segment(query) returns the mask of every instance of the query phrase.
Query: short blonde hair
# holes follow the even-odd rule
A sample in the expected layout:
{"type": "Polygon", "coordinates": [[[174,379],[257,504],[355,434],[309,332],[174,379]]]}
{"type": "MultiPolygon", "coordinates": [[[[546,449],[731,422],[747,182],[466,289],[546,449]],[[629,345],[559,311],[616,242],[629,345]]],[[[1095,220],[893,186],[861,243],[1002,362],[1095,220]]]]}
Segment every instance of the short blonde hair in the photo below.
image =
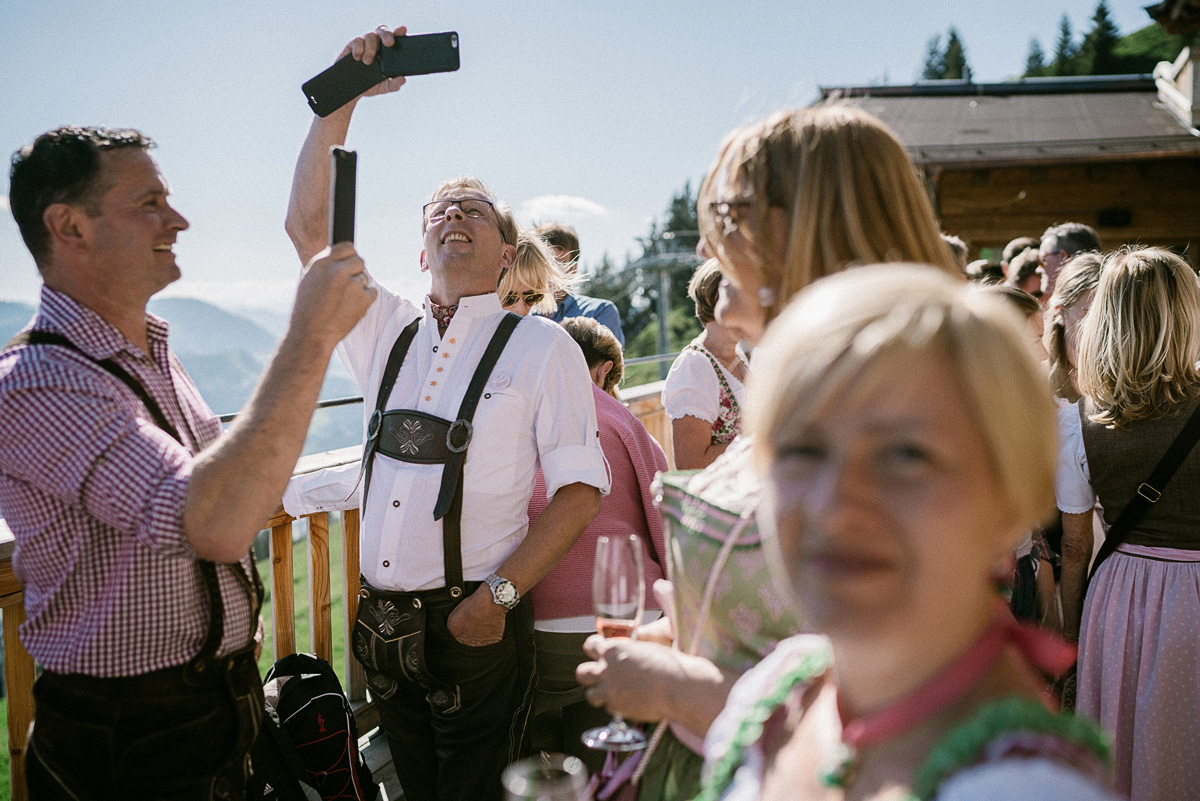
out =
{"type": "Polygon", "coordinates": [[[512,266],[506,270],[498,285],[497,292],[502,301],[510,292],[515,292],[518,283],[523,284],[531,290],[542,293],[544,297],[530,308],[532,313],[551,314],[557,309],[556,292],[569,290],[572,285],[571,277],[566,274],[544,240],[529,231],[521,230],[517,236],[516,257],[512,266]]]}
{"type": "MultiPolygon", "coordinates": [[[[437,187],[432,196],[431,200],[439,200],[459,190],[465,189],[481,193],[492,203],[495,213],[496,221],[504,243],[516,247],[519,229],[514,216],[509,206],[495,196],[479,179],[472,176],[460,176],[445,181],[437,187]]],[[[422,232],[426,226],[423,218],[422,225],[422,232]]]]}
{"type": "Polygon", "coordinates": [[[947,358],[958,377],[966,401],[988,447],[1000,491],[1014,514],[1014,529],[1026,530],[1043,521],[1054,506],[1053,480],[1056,458],[1056,413],[1041,372],[1026,341],[1023,319],[1000,296],[975,290],[926,265],[890,264],[865,267],[829,277],[804,290],[770,328],[756,352],[746,429],[753,432],[760,466],[770,465],[784,433],[803,426],[830,404],[866,394],[920,358],[947,358]]]}
{"type": "Polygon", "coordinates": [[[853,265],[903,261],[928,263],[959,277],[962,269],[942,239],[933,208],[920,176],[895,134],[876,118],[842,101],[775,115],[728,135],[697,194],[700,234],[714,253],[727,234],[714,221],[713,204],[728,200],[731,192],[738,189],[749,195],[757,241],[758,267],[764,287],[775,289],[775,301],[764,309],[768,323],[796,292],[822,276],[833,274],[853,265]],[[770,207],[787,212],[788,226],[783,243],[776,243],[768,219],[770,207]],[[770,255],[777,244],[786,246],[783,264],[773,264],[770,255]]]}
{"type": "Polygon", "coordinates": [[[1065,263],[1060,272],[1047,308],[1049,312],[1043,336],[1043,344],[1049,356],[1049,378],[1051,390],[1058,396],[1073,403],[1080,399],[1071,380],[1071,372],[1077,368],[1070,363],[1066,345],[1066,326],[1064,312],[1079,303],[1089,293],[1095,290],[1099,282],[1103,259],[1098,253],[1085,253],[1074,257],[1065,263]]]}
{"type": "Polygon", "coordinates": [[[1196,370],[1200,353],[1200,284],[1195,273],[1182,258],[1162,248],[1123,249],[1107,256],[1100,274],[1095,299],[1080,328],[1078,375],[1081,391],[1093,399],[1099,411],[1091,417],[1093,421],[1118,428],[1136,420],[1172,415],[1177,405],[1200,392],[1200,371],[1196,370]]]}

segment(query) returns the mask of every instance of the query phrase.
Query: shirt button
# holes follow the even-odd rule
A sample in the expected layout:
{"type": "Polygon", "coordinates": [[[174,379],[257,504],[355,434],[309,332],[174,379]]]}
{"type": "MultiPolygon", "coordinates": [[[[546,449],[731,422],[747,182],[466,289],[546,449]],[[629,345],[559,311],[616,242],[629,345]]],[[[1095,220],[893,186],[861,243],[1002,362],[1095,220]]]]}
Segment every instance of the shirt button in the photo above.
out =
{"type": "Polygon", "coordinates": [[[398,508],[400,506],[400,502],[397,500],[393,500],[392,505],[394,508],[398,508]]]}
{"type": "Polygon", "coordinates": [[[390,566],[390,562],[388,560],[384,560],[382,563],[383,567],[385,567],[385,568],[390,566]]]}
{"type": "Polygon", "coordinates": [[[434,346],[433,348],[433,352],[438,352],[438,346],[434,346]]]}

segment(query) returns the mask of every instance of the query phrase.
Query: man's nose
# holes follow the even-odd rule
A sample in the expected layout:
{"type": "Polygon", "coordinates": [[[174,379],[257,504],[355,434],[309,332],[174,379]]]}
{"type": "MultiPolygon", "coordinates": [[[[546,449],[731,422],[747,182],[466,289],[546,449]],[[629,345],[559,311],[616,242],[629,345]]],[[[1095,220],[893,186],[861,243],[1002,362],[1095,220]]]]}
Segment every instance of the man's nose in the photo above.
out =
{"type": "Polygon", "coordinates": [[[172,206],[168,205],[171,215],[167,222],[168,227],[178,231],[183,231],[190,227],[190,223],[172,206]]]}

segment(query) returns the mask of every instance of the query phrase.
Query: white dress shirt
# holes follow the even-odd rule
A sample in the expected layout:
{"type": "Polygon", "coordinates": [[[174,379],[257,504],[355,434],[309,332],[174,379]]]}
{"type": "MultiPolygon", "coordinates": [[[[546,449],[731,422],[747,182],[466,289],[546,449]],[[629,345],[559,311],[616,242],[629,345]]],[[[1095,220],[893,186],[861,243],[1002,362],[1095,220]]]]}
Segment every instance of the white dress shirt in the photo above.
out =
{"type": "MultiPolygon", "coordinates": [[[[491,374],[473,419],[474,432],[465,466],[461,531],[464,580],[478,582],[496,570],[525,537],[528,527],[527,506],[539,465],[543,469],[550,498],[563,486],[581,481],[608,493],[608,471],[600,445],[590,380],[582,351],[561,326],[543,318],[529,316],[518,325],[491,374]]],[[[504,311],[495,293],[464,298],[443,338],[430,313],[376,285],[380,293],[364,317],[338,347],[339,355],[364,397],[364,432],[373,409],[389,351],[402,329],[417,317],[423,317],[385,409],[412,409],[454,421],[466,389],[504,311]]],[[[367,582],[384,589],[411,591],[444,587],[442,522],[432,519],[444,466],[403,463],[378,453],[374,460],[371,489],[362,522],[361,567],[367,582]]],[[[301,478],[291,495],[303,494],[305,480],[315,496],[329,496],[330,481],[317,476],[301,478]]],[[[339,493],[352,471],[343,470],[331,477],[339,493]]]]}

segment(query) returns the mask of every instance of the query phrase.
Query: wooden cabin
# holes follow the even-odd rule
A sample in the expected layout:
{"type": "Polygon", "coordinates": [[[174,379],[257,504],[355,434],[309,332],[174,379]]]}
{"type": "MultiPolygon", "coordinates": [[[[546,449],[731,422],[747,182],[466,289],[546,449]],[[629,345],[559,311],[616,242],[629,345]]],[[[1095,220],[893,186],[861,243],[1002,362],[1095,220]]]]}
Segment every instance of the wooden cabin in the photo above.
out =
{"type": "Polygon", "coordinates": [[[1152,75],[1039,78],[983,84],[960,81],[931,81],[908,86],[822,88],[822,99],[844,98],[883,120],[898,134],[916,164],[924,171],[943,229],[968,241],[974,256],[997,259],[1006,242],[1020,236],[1038,237],[1052,224],[1070,221],[1087,223],[1097,230],[1106,249],[1136,243],[1171,247],[1200,269],[1200,75],[1200,53],[1185,49],[1174,62],[1161,62],[1152,75]]]}

